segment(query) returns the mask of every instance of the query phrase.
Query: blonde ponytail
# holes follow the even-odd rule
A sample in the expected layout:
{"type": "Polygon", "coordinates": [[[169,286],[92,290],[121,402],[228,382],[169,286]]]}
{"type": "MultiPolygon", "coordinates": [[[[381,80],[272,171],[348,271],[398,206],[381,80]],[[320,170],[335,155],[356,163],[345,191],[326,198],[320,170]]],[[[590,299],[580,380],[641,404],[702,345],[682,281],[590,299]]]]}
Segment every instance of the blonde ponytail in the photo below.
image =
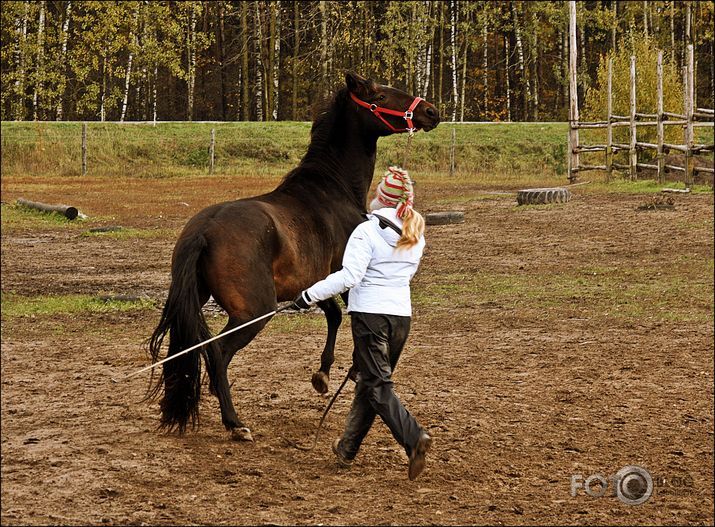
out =
{"type": "Polygon", "coordinates": [[[410,207],[405,209],[402,219],[403,220],[402,235],[396,245],[397,250],[405,249],[409,249],[416,245],[424,233],[425,227],[425,223],[424,219],[420,213],[410,207]]]}

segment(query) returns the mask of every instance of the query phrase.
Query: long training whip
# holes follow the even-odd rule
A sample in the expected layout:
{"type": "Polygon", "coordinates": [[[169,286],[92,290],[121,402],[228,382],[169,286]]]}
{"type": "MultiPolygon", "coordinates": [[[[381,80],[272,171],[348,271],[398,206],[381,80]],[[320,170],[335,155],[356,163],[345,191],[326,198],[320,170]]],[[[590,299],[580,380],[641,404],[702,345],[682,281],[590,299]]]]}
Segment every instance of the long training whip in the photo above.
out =
{"type": "Polygon", "coordinates": [[[329,411],[349,379],[352,373],[353,373],[353,369],[351,368],[346,375],[343,381],[326,408],[323,413],[316,431],[313,443],[312,445],[308,447],[294,443],[293,444],[297,449],[305,451],[312,451],[316,447],[321,429],[325,419],[329,411]]]}
{"type": "Polygon", "coordinates": [[[286,306],[272,311],[247,322],[220,334],[208,339],[169,357],[145,367],[118,379],[111,378],[113,382],[117,383],[140,374],[144,372],[192,351],[202,346],[219,339],[229,334],[244,328],[266,318],[274,315],[290,307],[293,304],[287,304],[286,306]]]}

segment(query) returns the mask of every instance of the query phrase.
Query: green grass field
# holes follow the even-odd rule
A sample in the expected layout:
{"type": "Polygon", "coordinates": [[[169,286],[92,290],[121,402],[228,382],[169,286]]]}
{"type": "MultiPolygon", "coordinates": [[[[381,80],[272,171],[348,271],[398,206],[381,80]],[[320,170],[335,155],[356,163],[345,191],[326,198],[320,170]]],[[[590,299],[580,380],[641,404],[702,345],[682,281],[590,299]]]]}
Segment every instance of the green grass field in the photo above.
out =
{"type": "MultiPolygon", "coordinates": [[[[309,141],[310,122],[160,123],[155,125],[140,123],[93,123],[88,123],[88,174],[101,177],[168,178],[208,174],[210,133],[212,128],[216,129],[215,174],[229,176],[250,174],[257,177],[279,178],[296,165],[304,154],[309,141]]],[[[379,171],[389,164],[405,165],[414,174],[441,177],[449,174],[452,129],[456,130],[455,152],[456,174],[451,180],[458,184],[466,180],[497,186],[564,184],[567,170],[567,125],[563,123],[499,123],[457,124],[443,123],[433,132],[416,134],[408,154],[406,149],[407,135],[397,135],[380,139],[377,166],[379,171]]],[[[4,176],[80,176],[82,123],[2,122],[2,172],[4,176]]],[[[699,142],[712,142],[712,129],[697,129],[699,142]]],[[[598,133],[586,131],[582,133],[582,142],[601,142],[598,133]]],[[[589,173],[581,177],[594,181],[604,179],[600,173],[589,173]]],[[[602,163],[593,153],[585,162],[602,163]]]]}
{"type": "MultiPolygon", "coordinates": [[[[244,122],[240,123],[178,123],[140,124],[88,123],[88,172],[93,175],[109,176],[133,174],[138,177],[170,177],[202,174],[208,172],[210,132],[213,127],[216,131],[216,173],[229,175],[243,173],[247,170],[260,174],[272,175],[285,172],[297,164],[309,143],[310,124],[301,122],[281,122],[265,123],[244,122]]],[[[456,128],[455,156],[458,174],[488,176],[498,173],[503,176],[529,179],[530,175],[561,177],[565,174],[566,125],[562,123],[544,124],[494,124],[442,125],[430,133],[418,133],[414,138],[407,165],[415,169],[444,173],[449,172],[451,129],[456,128]]],[[[7,175],[77,176],[81,174],[81,123],[64,123],[2,122],[2,171],[7,175]]],[[[380,140],[378,166],[395,163],[402,164],[405,160],[406,135],[397,135],[380,140]]]]}

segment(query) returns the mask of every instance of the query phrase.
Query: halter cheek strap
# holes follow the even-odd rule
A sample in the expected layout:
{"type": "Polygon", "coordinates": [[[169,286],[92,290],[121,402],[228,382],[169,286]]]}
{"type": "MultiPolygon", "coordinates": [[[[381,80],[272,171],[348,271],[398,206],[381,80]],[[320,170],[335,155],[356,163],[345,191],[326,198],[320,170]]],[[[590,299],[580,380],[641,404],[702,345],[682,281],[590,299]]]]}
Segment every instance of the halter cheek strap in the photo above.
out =
{"type": "Polygon", "coordinates": [[[423,99],[419,97],[415,97],[407,110],[403,112],[386,108],[380,107],[375,104],[371,104],[361,100],[354,93],[350,92],[350,96],[355,103],[369,110],[388,127],[388,129],[394,133],[408,132],[412,134],[417,130],[413,124],[414,110],[423,99]],[[397,128],[390,124],[382,115],[383,114],[397,116],[405,119],[407,127],[402,129],[397,128]]]}

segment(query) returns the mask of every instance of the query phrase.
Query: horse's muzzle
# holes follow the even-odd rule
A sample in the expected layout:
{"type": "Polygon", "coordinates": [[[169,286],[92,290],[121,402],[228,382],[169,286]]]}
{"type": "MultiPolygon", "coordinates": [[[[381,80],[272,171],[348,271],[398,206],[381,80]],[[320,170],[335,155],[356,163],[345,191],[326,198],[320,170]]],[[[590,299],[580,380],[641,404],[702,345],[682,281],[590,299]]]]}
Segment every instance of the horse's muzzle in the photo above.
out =
{"type": "Polygon", "coordinates": [[[420,113],[416,123],[418,126],[420,128],[427,132],[432,130],[437,127],[440,122],[440,118],[439,113],[435,107],[431,104],[424,101],[425,108],[420,113]]]}

